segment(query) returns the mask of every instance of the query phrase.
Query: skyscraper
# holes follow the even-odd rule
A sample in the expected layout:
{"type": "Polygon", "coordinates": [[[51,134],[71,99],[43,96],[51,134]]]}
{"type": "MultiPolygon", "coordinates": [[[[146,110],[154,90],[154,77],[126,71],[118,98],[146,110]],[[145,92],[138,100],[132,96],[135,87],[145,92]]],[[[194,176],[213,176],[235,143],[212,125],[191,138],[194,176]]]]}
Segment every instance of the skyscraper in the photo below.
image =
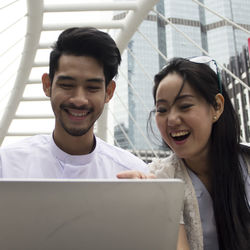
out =
{"type": "MultiPolygon", "coordinates": [[[[207,33],[208,49],[211,55],[219,61],[223,63],[228,63],[229,57],[234,56],[238,53],[242,51],[242,46],[247,44],[247,39],[249,35],[234,27],[229,24],[215,15],[207,11],[206,14],[206,27],[207,33]]],[[[246,0],[223,0],[219,1],[215,0],[206,0],[205,3],[207,7],[214,10],[218,13],[227,18],[247,29],[250,30],[250,20],[249,16],[250,10],[250,1],[246,0]]]]}
{"type": "MultiPolygon", "coordinates": [[[[182,57],[188,57],[202,55],[202,52],[183,36],[182,32],[210,54],[210,55],[221,63],[228,63],[230,57],[238,53],[242,50],[242,46],[247,44],[247,34],[233,27],[225,21],[210,12],[191,0],[160,0],[156,8],[158,12],[165,16],[176,28],[160,18],[157,14],[151,12],[144,21],[139,28],[139,32],[135,33],[129,44],[128,49],[123,55],[124,64],[122,65],[121,70],[125,75],[118,80],[117,92],[127,108],[128,112],[126,112],[125,107],[121,108],[120,101],[115,99],[115,111],[118,118],[115,128],[115,138],[120,146],[126,148],[131,148],[124,138],[121,126],[126,130],[131,141],[139,151],[149,149],[148,143],[142,135],[141,131],[147,134],[146,129],[147,119],[150,111],[153,107],[152,89],[153,83],[152,78],[164,64],[165,62],[145,39],[143,36],[149,38],[151,43],[156,47],[168,58],[179,56],[182,57]],[[144,106],[138,96],[139,93],[147,109],[144,106]],[[132,85],[127,85],[125,77],[132,85]]],[[[225,17],[231,19],[250,31],[250,19],[248,18],[250,11],[250,1],[246,0],[200,0],[201,3],[225,17]]],[[[113,18],[121,18],[127,13],[118,13],[113,18]]]]}

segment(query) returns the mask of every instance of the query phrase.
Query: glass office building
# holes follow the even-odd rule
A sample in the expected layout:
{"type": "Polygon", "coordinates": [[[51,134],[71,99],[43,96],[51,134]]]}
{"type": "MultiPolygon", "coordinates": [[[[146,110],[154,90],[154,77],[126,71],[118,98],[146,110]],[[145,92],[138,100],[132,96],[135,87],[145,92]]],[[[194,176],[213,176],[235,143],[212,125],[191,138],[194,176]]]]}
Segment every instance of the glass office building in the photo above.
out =
{"type": "MultiPolygon", "coordinates": [[[[229,57],[234,56],[242,51],[242,47],[247,44],[248,34],[243,32],[240,30],[233,27],[223,20],[209,12],[206,12],[206,24],[208,47],[209,53],[219,61],[223,63],[228,63],[229,57]]],[[[250,30],[250,0],[223,0],[219,1],[215,0],[206,0],[205,3],[207,7],[214,10],[223,16],[231,20],[240,25],[246,29],[250,30]]]]}
{"type": "MultiPolygon", "coordinates": [[[[176,28],[164,21],[159,19],[155,13],[151,12],[139,28],[139,32],[135,33],[129,44],[129,49],[123,55],[123,63],[121,67],[121,71],[117,86],[117,91],[119,98],[123,100],[123,106],[116,96],[114,104],[117,119],[115,123],[115,138],[118,145],[125,148],[131,148],[130,144],[124,135],[124,130],[136,148],[140,150],[148,150],[149,146],[142,133],[147,134],[146,129],[147,120],[149,112],[153,107],[152,89],[153,83],[153,77],[164,64],[164,61],[140,33],[147,37],[167,58],[176,57],[188,57],[202,55],[202,52],[183,36],[182,32],[195,42],[199,46],[208,51],[210,55],[222,64],[228,64],[230,56],[234,56],[242,50],[242,46],[247,45],[248,34],[234,28],[225,21],[201,7],[196,3],[190,0],[160,0],[156,10],[166,17],[176,28]],[[139,93],[144,103],[137,97],[139,93]],[[131,85],[127,85],[126,78],[127,78],[131,85]],[[131,118],[135,119],[136,123],[131,118]]],[[[250,31],[250,21],[249,17],[250,9],[250,0],[200,0],[201,3],[223,16],[232,20],[250,31]]],[[[127,13],[115,13],[114,18],[121,18],[127,13]]],[[[152,146],[157,149],[158,145],[152,146]]]]}

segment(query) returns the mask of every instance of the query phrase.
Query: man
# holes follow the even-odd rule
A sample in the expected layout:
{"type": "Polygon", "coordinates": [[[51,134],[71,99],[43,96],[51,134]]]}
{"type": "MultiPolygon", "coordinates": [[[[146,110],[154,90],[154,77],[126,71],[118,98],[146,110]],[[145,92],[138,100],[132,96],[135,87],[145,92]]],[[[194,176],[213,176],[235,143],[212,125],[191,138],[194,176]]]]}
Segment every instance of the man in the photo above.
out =
{"type": "Polygon", "coordinates": [[[132,169],[147,172],[147,168],[145,163],[128,152],[119,148],[113,146],[106,143],[94,135],[94,124],[101,114],[105,104],[109,102],[113,95],[116,86],[113,79],[116,75],[121,59],[120,53],[113,39],[106,33],[93,28],[71,28],[62,32],[54,46],[50,55],[49,74],[45,73],[42,77],[43,88],[46,96],[50,97],[52,108],[55,115],[55,127],[52,135],[37,135],[1,149],[0,154],[0,176],[3,178],[116,178],[116,174],[122,171],[132,169]]]}

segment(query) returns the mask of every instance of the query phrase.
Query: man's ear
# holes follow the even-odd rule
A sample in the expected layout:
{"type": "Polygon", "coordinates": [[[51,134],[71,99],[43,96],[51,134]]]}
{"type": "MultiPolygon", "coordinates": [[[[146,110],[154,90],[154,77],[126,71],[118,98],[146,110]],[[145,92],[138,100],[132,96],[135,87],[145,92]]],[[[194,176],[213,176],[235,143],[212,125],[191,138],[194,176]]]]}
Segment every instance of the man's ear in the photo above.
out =
{"type": "Polygon", "coordinates": [[[116,85],[115,81],[111,80],[106,87],[106,90],[105,103],[108,103],[111,99],[113,96],[116,86],[116,85]]]}
{"type": "Polygon", "coordinates": [[[51,83],[49,75],[46,73],[45,72],[42,76],[42,78],[43,90],[46,96],[49,97],[51,96],[51,83]]]}
{"type": "Polygon", "coordinates": [[[215,97],[216,105],[214,112],[214,116],[213,119],[215,123],[220,117],[224,110],[224,98],[222,94],[218,93],[215,97]]]}

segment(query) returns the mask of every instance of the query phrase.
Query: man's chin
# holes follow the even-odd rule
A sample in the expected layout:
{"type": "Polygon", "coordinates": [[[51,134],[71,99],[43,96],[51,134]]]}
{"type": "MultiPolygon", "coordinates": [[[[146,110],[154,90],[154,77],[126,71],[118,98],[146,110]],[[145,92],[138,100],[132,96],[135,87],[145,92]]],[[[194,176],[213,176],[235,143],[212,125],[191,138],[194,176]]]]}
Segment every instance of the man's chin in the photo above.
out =
{"type": "Polygon", "coordinates": [[[64,128],[66,132],[70,135],[75,137],[79,137],[84,135],[90,130],[88,129],[74,129],[64,128]]]}
{"type": "Polygon", "coordinates": [[[72,126],[68,125],[68,126],[63,122],[60,120],[59,119],[61,127],[63,128],[65,132],[71,136],[78,137],[82,136],[89,132],[94,125],[94,123],[84,128],[80,126],[76,127],[78,126],[72,126]]]}

